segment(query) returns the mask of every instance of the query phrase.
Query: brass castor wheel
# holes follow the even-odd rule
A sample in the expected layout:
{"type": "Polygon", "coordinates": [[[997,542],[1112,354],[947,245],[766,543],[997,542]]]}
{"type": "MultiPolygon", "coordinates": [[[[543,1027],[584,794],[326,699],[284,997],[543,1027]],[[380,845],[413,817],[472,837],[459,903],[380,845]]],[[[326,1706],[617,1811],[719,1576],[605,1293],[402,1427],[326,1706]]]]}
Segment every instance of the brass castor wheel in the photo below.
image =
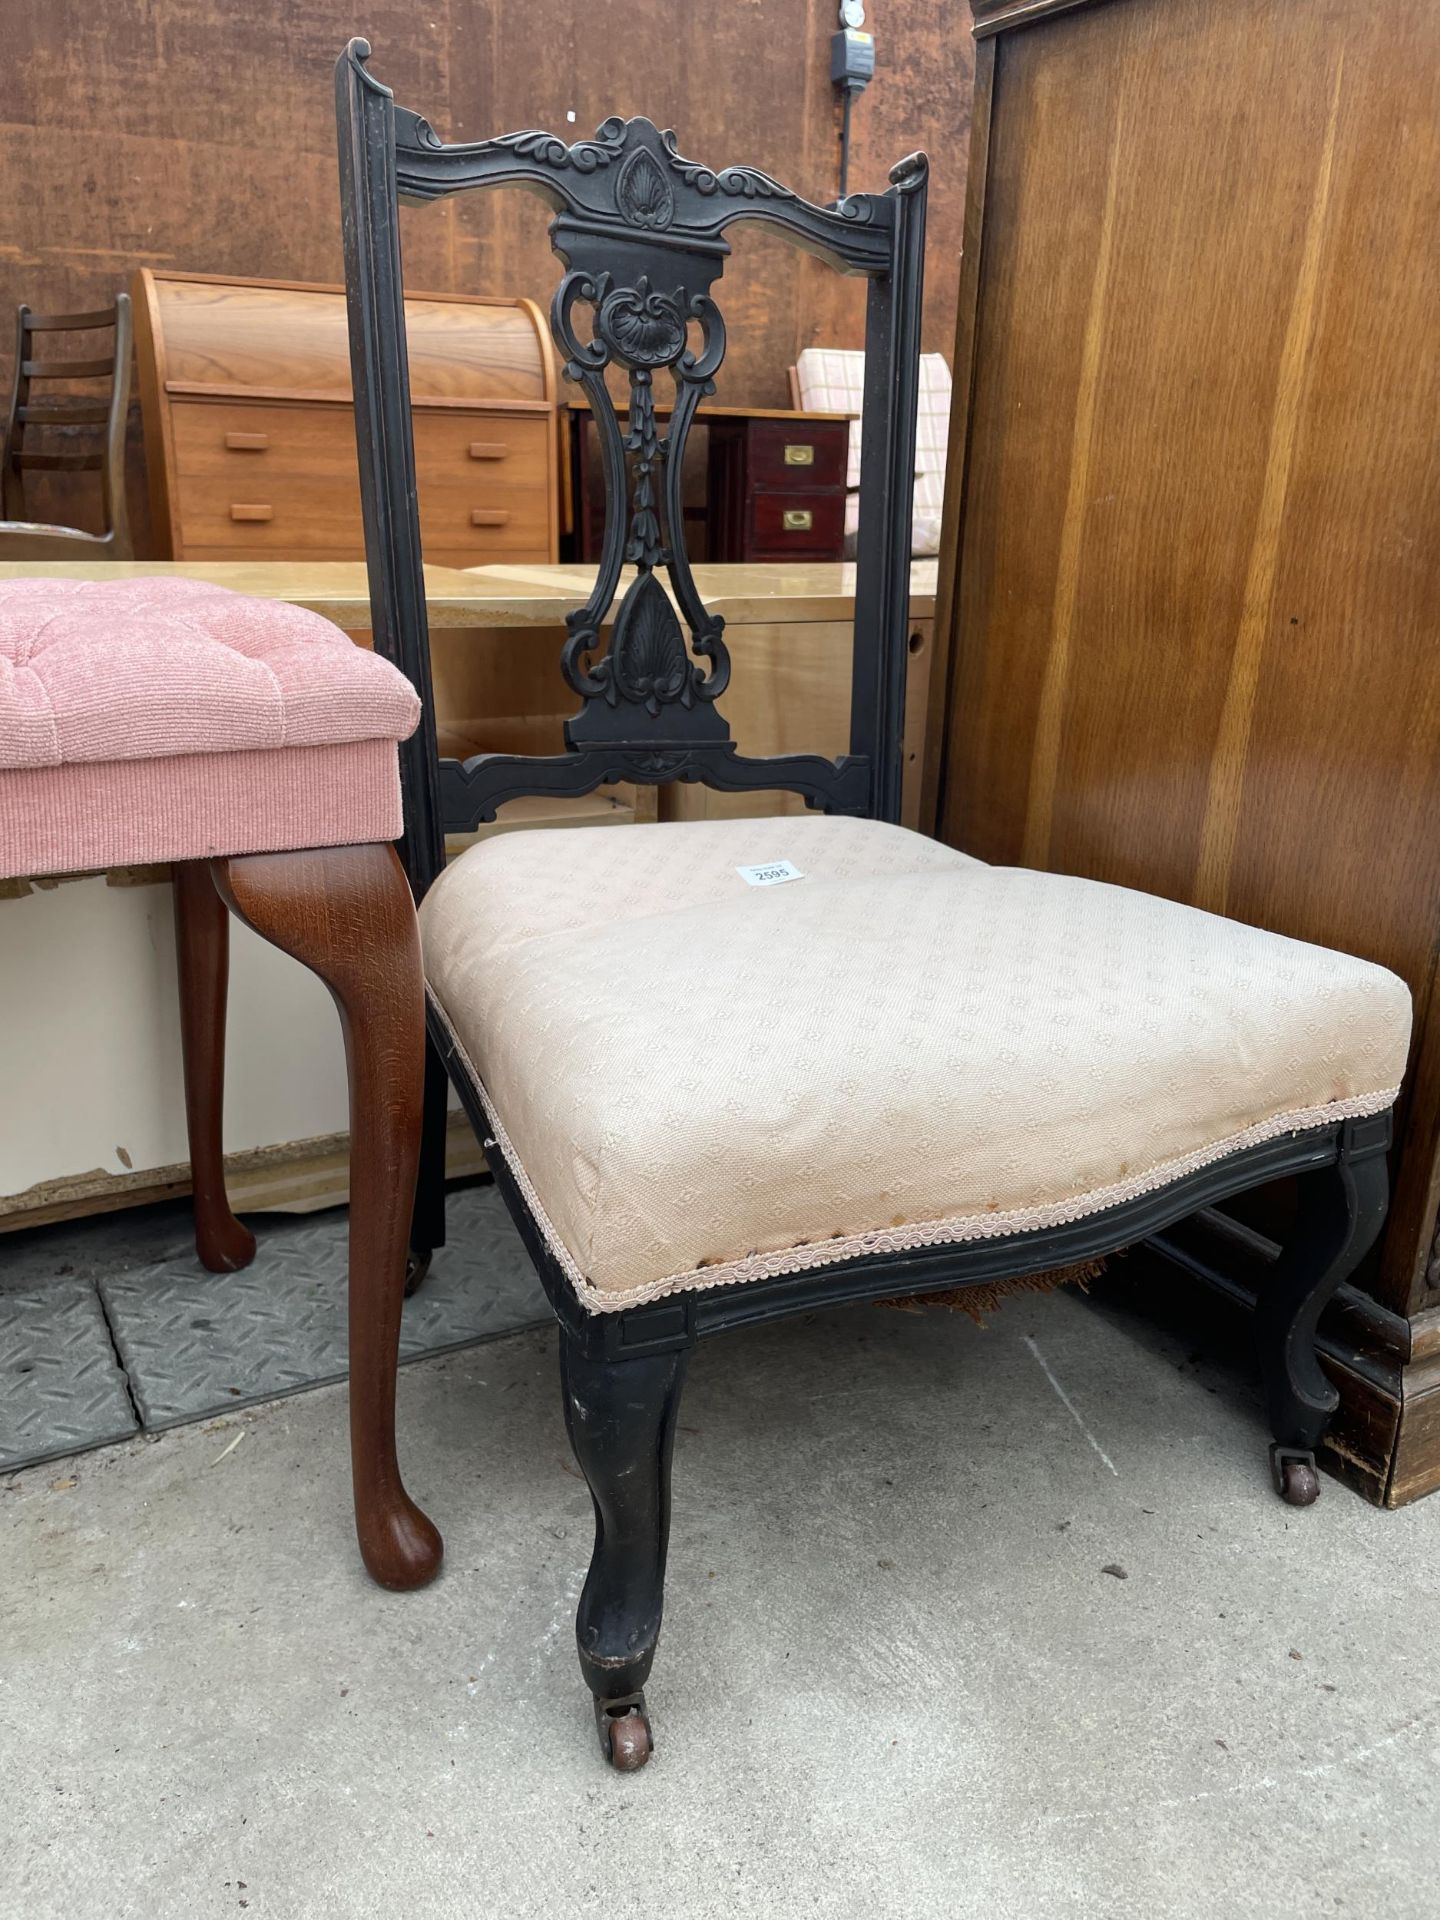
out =
{"type": "Polygon", "coordinates": [[[1272,1474],[1277,1492],[1288,1505],[1302,1507],[1314,1504],[1319,1497],[1320,1483],[1313,1453],[1305,1449],[1287,1447],[1276,1444],[1270,1450],[1272,1474]]]}
{"type": "Polygon", "coordinates": [[[619,1772],[637,1771],[646,1764],[653,1753],[653,1736],[642,1692],[614,1700],[595,1699],[595,1713],[602,1751],[609,1765],[619,1772]]]}
{"type": "Polygon", "coordinates": [[[411,1249],[407,1256],[404,1294],[408,1298],[416,1292],[428,1274],[433,1256],[432,1252],[418,1253],[411,1249]]]}

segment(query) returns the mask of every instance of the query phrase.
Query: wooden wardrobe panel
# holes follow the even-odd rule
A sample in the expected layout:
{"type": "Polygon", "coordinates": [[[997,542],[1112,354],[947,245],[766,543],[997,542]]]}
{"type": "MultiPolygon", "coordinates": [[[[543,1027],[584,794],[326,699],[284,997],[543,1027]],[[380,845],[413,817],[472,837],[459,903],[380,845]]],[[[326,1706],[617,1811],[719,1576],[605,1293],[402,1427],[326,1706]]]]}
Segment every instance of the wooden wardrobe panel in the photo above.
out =
{"type": "Polygon", "coordinates": [[[1123,0],[1013,34],[1005,44],[992,131],[976,383],[961,581],[961,631],[986,642],[962,648],[956,708],[977,717],[952,765],[945,824],[950,836],[980,833],[986,855],[1078,870],[1191,897],[1216,746],[1265,490],[1288,308],[1302,262],[1306,217],[1324,142],[1327,56],[1290,5],[1207,6],[1203,0],[1123,0]]]}
{"type": "Polygon", "coordinates": [[[1416,997],[1417,1027],[1379,1295],[1396,1312],[1422,1313],[1440,1294],[1424,1277],[1440,1193],[1440,1011],[1430,1004],[1440,919],[1440,7],[1414,0],[1094,0],[1067,8],[977,0],[977,32],[995,35],[983,194],[966,216],[979,268],[971,394],[959,391],[952,456],[966,476],[950,510],[958,571],[942,645],[950,645],[940,823],[945,838],[992,861],[1021,862],[1133,885],[1380,960],[1405,976],[1416,997]]]}

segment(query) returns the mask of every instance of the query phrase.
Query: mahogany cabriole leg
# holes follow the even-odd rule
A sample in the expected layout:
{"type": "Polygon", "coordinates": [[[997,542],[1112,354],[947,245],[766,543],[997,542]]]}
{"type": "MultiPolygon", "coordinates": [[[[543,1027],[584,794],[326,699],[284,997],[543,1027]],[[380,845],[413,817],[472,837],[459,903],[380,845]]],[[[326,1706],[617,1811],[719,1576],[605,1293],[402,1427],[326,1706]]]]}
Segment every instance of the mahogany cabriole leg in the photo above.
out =
{"type": "Polygon", "coordinates": [[[562,1327],[560,1361],[566,1423],[573,1450],[591,1491],[596,1521],[593,1556],[577,1611],[576,1634],[581,1671],[593,1695],[601,1748],[610,1764],[623,1771],[639,1769],[649,1759],[653,1744],[643,1689],[651,1667],[660,1628],[670,1512],[670,1469],[678,1407],[688,1354],[686,1348],[645,1357],[614,1360],[587,1356],[582,1340],[562,1327]]]}
{"type": "Polygon", "coordinates": [[[423,985],[418,932],[410,888],[393,846],[372,844],[218,859],[211,864],[216,886],[231,910],[256,932],[309,967],[328,987],[340,1012],[349,1074],[351,1141],[349,1240],[350,1415],[355,1512],[361,1555],[374,1580],[386,1587],[409,1590],[429,1582],[439,1568],[443,1549],[439,1533],[402,1486],[395,1445],[396,1370],[407,1251],[420,1138],[424,1049],[423,985]]]}
{"type": "Polygon", "coordinates": [[[1316,1331],[1325,1306],[1375,1242],[1389,1204],[1386,1153],[1390,1138],[1389,1113],[1344,1123],[1337,1162],[1299,1176],[1299,1209],[1295,1236],[1282,1255],[1257,1304],[1257,1330],[1272,1434],[1271,1465],[1276,1489],[1290,1505],[1310,1505],[1319,1495],[1319,1482],[1314,1456],[1340,1398],[1321,1368],[1316,1351],[1316,1331]]]}
{"type": "Polygon", "coordinates": [[[252,1262],[256,1246],[254,1236],[231,1212],[225,1185],[223,1159],[223,1085],[229,950],[228,915],[205,862],[182,862],[173,867],[174,912],[186,1115],[193,1188],[194,1231],[198,1258],[211,1273],[237,1271],[252,1262]]]}

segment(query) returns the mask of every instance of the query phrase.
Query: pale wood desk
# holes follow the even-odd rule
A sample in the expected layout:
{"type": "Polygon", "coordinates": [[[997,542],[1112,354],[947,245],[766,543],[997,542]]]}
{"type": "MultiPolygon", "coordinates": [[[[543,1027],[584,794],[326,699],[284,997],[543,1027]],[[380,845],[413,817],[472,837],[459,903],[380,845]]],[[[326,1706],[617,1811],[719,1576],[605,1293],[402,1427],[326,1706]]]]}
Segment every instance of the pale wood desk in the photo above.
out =
{"type": "MultiPolygon", "coordinates": [[[[23,883],[0,903],[0,1049],[7,1061],[7,1097],[33,1124],[0,1140],[0,1230],[184,1194],[189,1188],[170,952],[168,869],[159,868],[35,888],[23,883]]],[[[237,926],[232,943],[227,1183],[240,1208],[317,1208],[345,1200],[347,1172],[343,1060],[322,990],[304,971],[237,926]]],[[[744,752],[846,751],[854,567],[836,562],[779,566],[704,566],[696,570],[701,598],[725,615],[735,674],[722,706],[744,752]]],[[[557,751],[563,717],[573,704],[557,669],[564,614],[587,596],[594,574],[586,567],[514,566],[470,572],[429,567],[426,579],[437,687],[447,725],[536,750],[557,751]]],[[[100,579],[165,575],[196,578],[309,607],[366,641],[370,606],[361,562],[238,562],[5,565],[0,580],[24,575],[100,579]]],[[[728,796],[683,786],[592,796],[564,816],[546,802],[516,802],[498,826],[620,824],[650,817],[704,817],[739,805],[761,813],[801,804],[790,797],[728,796]]],[[[912,571],[912,671],[905,818],[919,822],[918,771],[936,565],[931,560],[912,571]]],[[[471,1134],[462,1121],[451,1139],[451,1171],[468,1173],[480,1165],[471,1134]]]]}
{"type": "MultiPolygon", "coordinates": [[[[347,630],[369,629],[369,592],[365,565],[355,561],[245,561],[195,562],[0,562],[0,579],[33,578],[104,580],[161,576],[205,580],[263,598],[275,598],[311,608],[347,630]]],[[[561,618],[567,608],[582,604],[594,579],[594,567],[578,564],[495,564],[469,569],[427,565],[424,570],[431,627],[534,623],[561,618]]],[[[854,562],[792,562],[697,565],[693,572],[703,602],[738,620],[835,619],[853,611],[856,569],[854,562]]],[[[932,558],[911,563],[911,615],[922,622],[933,615],[939,562],[932,558]]]]}
{"type": "MultiPolygon", "coordinates": [[[[441,750],[457,754],[493,750],[547,753],[561,750],[563,721],[575,705],[558,672],[558,650],[566,613],[584,603],[595,577],[592,567],[577,565],[495,565],[467,570],[428,566],[425,572],[441,750]]],[[[834,756],[848,750],[850,632],[854,606],[855,566],[844,561],[698,566],[694,577],[703,602],[725,618],[733,663],[732,683],[722,706],[741,751],[754,755],[814,750],[834,756]]],[[[100,579],[164,575],[208,580],[235,590],[306,606],[368,642],[369,596],[364,564],[342,561],[290,562],[0,564],[0,579],[30,576],[100,579]]],[[[920,766],[925,730],[937,561],[912,564],[912,631],[907,718],[906,824],[920,827],[920,766]]],[[[689,785],[661,792],[659,817],[685,818],[795,810],[804,806],[795,796],[723,795],[689,785]]],[[[518,802],[505,812],[506,826],[634,817],[634,795],[578,802],[518,802]]]]}

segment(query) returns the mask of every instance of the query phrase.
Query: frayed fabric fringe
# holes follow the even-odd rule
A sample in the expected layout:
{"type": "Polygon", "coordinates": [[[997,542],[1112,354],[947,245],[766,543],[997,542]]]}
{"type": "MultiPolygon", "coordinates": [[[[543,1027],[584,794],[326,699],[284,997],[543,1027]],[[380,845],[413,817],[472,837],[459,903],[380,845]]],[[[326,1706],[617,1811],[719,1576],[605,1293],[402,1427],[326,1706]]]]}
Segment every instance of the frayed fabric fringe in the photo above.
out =
{"type": "Polygon", "coordinates": [[[1008,1280],[952,1288],[925,1294],[886,1298],[873,1303],[878,1307],[910,1314],[920,1314],[932,1307],[966,1314],[983,1330],[987,1325],[986,1315],[997,1313],[1009,1298],[1025,1294],[1047,1294],[1067,1285],[1074,1285],[1087,1292],[1089,1284],[1103,1275],[1108,1263],[1105,1257],[1095,1259],[1008,1280]]]}

